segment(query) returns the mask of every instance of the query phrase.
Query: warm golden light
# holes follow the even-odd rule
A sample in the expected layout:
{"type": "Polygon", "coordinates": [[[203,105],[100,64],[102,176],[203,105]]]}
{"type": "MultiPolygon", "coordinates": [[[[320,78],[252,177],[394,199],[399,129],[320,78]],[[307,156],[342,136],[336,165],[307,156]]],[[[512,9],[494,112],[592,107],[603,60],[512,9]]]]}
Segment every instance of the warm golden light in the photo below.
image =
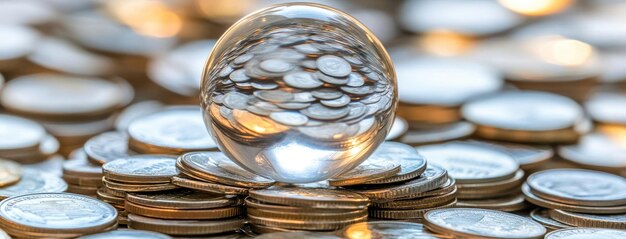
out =
{"type": "Polygon", "coordinates": [[[372,237],[372,232],[365,226],[352,226],[347,229],[347,230],[345,234],[346,237],[350,239],[371,239],[372,237]]]}
{"type": "Polygon", "coordinates": [[[232,22],[244,15],[248,13],[250,7],[257,1],[253,0],[239,0],[235,1],[229,0],[197,0],[196,3],[201,14],[205,17],[209,19],[215,20],[219,22],[232,22]]]}
{"type": "Polygon", "coordinates": [[[114,0],[106,2],[107,10],[117,19],[131,28],[138,33],[143,35],[155,37],[170,37],[179,33],[182,27],[183,22],[179,15],[170,9],[163,3],[159,1],[149,0],[114,0]]]}
{"type": "Polygon", "coordinates": [[[274,134],[283,132],[289,130],[290,128],[281,124],[277,123],[274,121],[266,117],[261,117],[246,111],[234,109],[233,111],[233,115],[237,122],[238,122],[245,128],[257,133],[262,134],[274,134]]]}
{"type": "Polygon", "coordinates": [[[461,55],[468,52],[474,45],[474,39],[468,36],[463,35],[452,31],[446,30],[437,30],[425,33],[422,37],[418,39],[418,46],[423,49],[427,52],[435,55],[442,56],[456,56],[461,55]]]}
{"type": "Polygon", "coordinates": [[[598,127],[597,125],[597,130],[607,136],[613,143],[621,148],[626,149],[626,127],[624,126],[612,125],[599,125],[598,127]]]}
{"type": "Polygon", "coordinates": [[[498,0],[499,3],[508,9],[517,13],[530,16],[542,16],[554,14],[560,12],[564,10],[572,4],[573,0],[498,0]]]}
{"type": "Polygon", "coordinates": [[[559,36],[549,36],[547,37],[539,38],[530,42],[530,49],[532,53],[548,63],[569,67],[583,66],[594,58],[595,54],[593,47],[586,43],[577,40],[569,39],[559,36]]]}

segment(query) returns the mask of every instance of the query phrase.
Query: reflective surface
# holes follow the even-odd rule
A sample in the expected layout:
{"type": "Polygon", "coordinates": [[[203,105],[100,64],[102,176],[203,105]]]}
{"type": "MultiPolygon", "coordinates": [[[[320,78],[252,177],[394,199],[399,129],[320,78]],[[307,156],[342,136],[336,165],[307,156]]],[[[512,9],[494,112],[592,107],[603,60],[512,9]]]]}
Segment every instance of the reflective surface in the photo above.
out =
{"type": "Polygon", "coordinates": [[[201,99],[207,125],[224,153],[243,167],[256,173],[278,181],[294,183],[314,182],[335,176],[354,167],[367,158],[384,138],[392,123],[397,96],[396,81],[392,65],[383,47],[373,34],[352,17],[331,8],[312,4],[289,4],[275,6],[252,14],[239,21],[222,36],[216,45],[207,63],[201,89],[201,99]]]}

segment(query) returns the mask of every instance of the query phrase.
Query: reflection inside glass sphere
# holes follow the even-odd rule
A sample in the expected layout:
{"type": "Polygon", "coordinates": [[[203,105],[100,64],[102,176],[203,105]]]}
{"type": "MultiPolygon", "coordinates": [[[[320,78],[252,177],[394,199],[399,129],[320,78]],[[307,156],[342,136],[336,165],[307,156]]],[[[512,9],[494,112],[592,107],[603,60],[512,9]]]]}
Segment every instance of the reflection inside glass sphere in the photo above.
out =
{"type": "Polygon", "coordinates": [[[207,63],[202,88],[202,101],[206,121],[221,150],[242,167],[264,176],[281,182],[300,183],[313,182],[329,178],[352,168],[362,162],[383,140],[392,123],[396,100],[395,76],[389,57],[374,35],[354,19],[336,10],[319,5],[305,4],[288,4],[275,6],[252,14],[239,21],[219,40],[207,63]]]}

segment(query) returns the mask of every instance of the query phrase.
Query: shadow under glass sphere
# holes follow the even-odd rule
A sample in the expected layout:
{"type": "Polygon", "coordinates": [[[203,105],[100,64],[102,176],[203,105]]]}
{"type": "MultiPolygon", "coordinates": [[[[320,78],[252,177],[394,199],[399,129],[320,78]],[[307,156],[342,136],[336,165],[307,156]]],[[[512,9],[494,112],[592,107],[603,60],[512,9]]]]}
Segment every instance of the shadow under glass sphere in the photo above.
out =
{"type": "Polygon", "coordinates": [[[384,139],[393,122],[397,99],[396,78],[391,61],[383,46],[369,30],[349,15],[325,6],[314,4],[297,3],[276,5],[250,14],[233,25],[218,41],[206,63],[201,88],[201,102],[207,127],[224,153],[243,168],[277,181],[291,183],[308,183],[330,178],[355,167],[368,157],[384,139]]]}

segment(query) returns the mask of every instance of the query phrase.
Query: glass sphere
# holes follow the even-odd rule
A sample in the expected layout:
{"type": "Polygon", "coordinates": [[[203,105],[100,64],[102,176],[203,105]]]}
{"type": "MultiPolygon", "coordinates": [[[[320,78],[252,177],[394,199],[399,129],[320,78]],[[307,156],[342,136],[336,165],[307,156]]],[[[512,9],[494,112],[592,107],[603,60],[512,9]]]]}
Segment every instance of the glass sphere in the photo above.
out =
{"type": "Polygon", "coordinates": [[[201,88],[201,100],[206,125],[222,151],[236,163],[248,170],[276,181],[290,183],[306,183],[324,180],[354,168],[366,159],[384,139],[393,122],[397,99],[396,77],[389,57],[379,40],[365,27],[354,18],[333,8],[317,4],[293,3],[277,5],[250,14],[233,25],[217,42],[206,63],[201,88]]]}

